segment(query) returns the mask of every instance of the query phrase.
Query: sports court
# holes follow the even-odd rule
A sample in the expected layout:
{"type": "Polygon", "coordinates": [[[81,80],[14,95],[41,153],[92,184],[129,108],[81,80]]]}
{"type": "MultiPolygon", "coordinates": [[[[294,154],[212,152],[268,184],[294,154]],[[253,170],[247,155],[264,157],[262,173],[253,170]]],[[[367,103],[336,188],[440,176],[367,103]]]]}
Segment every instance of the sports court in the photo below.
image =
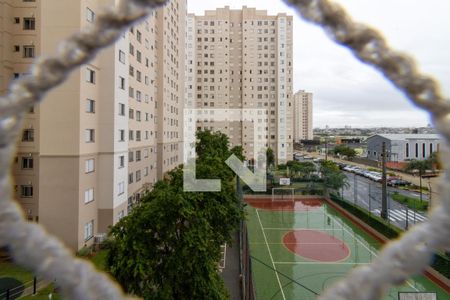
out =
{"type": "MultiPolygon", "coordinates": [[[[247,225],[254,287],[257,300],[272,299],[315,299],[328,286],[345,275],[349,271],[356,266],[370,263],[377,255],[380,243],[320,199],[293,199],[285,196],[277,200],[277,197],[264,197],[258,198],[252,197],[246,197],[248,218],[247,225]]],[[[402,292],[432,292],[427,299],[450,299],[450,295],[426,277],[422,276],[417,276],[402,286],[391,289],[390,294],[385,298],[397,300],[402,292]]]]}

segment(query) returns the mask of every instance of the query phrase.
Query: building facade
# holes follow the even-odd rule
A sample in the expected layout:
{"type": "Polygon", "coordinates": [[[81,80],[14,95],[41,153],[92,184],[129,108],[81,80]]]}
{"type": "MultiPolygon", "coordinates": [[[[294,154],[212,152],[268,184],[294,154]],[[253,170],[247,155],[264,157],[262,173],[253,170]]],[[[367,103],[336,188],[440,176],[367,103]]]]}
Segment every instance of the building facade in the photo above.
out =
{"type": "Polygon", "coordinates": [[[367,140],[367,157],[372,160],[381,161],[382,147],[383,142],[385,143],[387,155],[386,156],[388,162],[399,162],[399,163],[411,160],[424,160],[430,157],[432,153],[440,151],[440,145],[442,141],[441,137],[437,134],[379,134],[371,136],[367,140]]]}
{"type": "Polygon", "coordinates": [[[188,15],[186,30],[186,74],[185,91],[186,107],[201,109],[261,109],[260,116],[255,120],[256,124],[249,121],[214,121],[214,118],[203,118],[197,124],[197,129],[209,129],[227,134],[232,146],[242,145],[248,160],[254,157],[253,148],[256,139],[267,139],[266,147],[273,148],[278,164],[292,159],[293,145],[293,108],[292,85],[293,70],[292,53],[292,17],[285,14],[271,16],[265,11],[245,7],[237,10],[226,7],[208,11],[202,16],[188,15]],[[257,124],[269,124],[265,129],[257,124]]]}
{"type": "MultiPolygon", "coordinates": [[[[73,72],[64,84],[50,92],[42,104],[30,110],[25,118],[23,131],[18,142],[18,152],[14,163],[15,195],[29,220],[37,221],[75,250],[92,243],[96,235],[104,233],[131,210],[133,205],[166,172],[181,163],[181,124],[178,120],[184,100],[183,85],[184,67],[179,58],[183,58],[186,0],[171,0],[169,4],[153,13],[150,17],[124,34],[115,45],[104,50],[93,61],[73,72]]],[[[34,57],[55,53],[59,41],[91,24],[102,6],[116,5],[117,0],[26,0],[22,1],[0,0],[0,93],[7,93],[10,80],[26,75],[34,57]]]]}
{"type": "Polygon", "coordinates": [[[294,94],[294,101],[293,99],[294,107],[294,141],[298,143],[302,140],[313,140],[313,94],[300,89],[299,91],[294,94]]]}

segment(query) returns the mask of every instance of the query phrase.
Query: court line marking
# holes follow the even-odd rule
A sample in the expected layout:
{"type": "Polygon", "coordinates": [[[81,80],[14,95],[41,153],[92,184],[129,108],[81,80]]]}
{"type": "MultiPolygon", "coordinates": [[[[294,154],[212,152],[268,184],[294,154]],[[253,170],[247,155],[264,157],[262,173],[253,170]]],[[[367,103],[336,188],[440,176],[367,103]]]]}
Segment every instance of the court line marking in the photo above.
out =
{"type": "MultiPolygon", "coordinates": [[[[330,216],[333,221],[334,222],[342,227],[342,229],[352,236],[353,234],[353,238],[357,241],[373,255],[376,257],[378,257],[379,256],[370,249],[357,237],[348,230],[345,226],[346,226],[344,222],[340,223],[334,218],[334,216],[325,212],[324,211],[325,215],[330,216]]],[[[416,291],[420,291],[416,288],[407,280],[406,283],[412,288],[416,291]]]]}
{"type": "MultiPolygon", "coordinates": [[[[293,243],[295,242],[288,243],[284,243],[273,242],[267,244],[276,245],[279,245],[277,244],[284,245],[299,245],[297,244],[306,245],[341,245],[345,243],[345,241],[341,242],[331,243],[321,242],[316,243],[310,242],[303,242],[293,243]]],[[[265,242],[255,242],[250,244],[256,244],[266,244],[265,242]]]]}
{"type": "MultiPolygon", "coordinates": [[[[372,263],[370,262],[365,263],[359,262],[361,263],[349,262],[322,262],[321,260],[320,264],[324,264],[343,265],[367,265],[372,263]]],[[[300,265],[307,264],[312,264],[317,265],[317,262],[273,262],[276,264],[296,264],[300,265]]]]}
{"type": "Polygon", "coordinates": [[[286,300],[285,294],[279,278],[278,272],[276,272],[276,268],[271,252],[266,235],[263,228],[261,220],[259,214],[258,209],[256,209],[256,212],[258,219],[263,235],[265,241],[269,254],[274,271],[275,269],[275,274],[278,282],[283,299],[284,300],[286,300]]]}
{"type": "Polygon", "coordinates": [[[320,231],[340,231],[344,229],[340,228],[333,229],[329,228],[325,229],[321,228],[307,228],[303,227],[293,228],[282,228],[268,227],[264,227],[264,230],[281,230],[285,231],[290,230],[288,231],[299,230],[304,230],[315,231],[313,230],[320,231]]]}

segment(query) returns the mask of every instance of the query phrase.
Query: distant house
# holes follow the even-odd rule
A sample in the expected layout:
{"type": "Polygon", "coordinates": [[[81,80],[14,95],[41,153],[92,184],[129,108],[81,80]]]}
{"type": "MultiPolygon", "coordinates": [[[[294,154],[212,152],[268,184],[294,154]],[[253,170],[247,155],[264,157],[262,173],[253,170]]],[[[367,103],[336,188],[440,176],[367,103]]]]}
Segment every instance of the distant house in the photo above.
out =
{"type": "Polygon", "coordinates": [[[440,145],[443,141],[439,134],[377,134],[367,138],[367,158],[371,160],[380,161],[382,160],[382,143],[385,142],[387,154],[386,158],[387,162],[396,162],[400,163],[414,159],[419,160],[427,159],[433,152],[439,152],[440,145]]]}

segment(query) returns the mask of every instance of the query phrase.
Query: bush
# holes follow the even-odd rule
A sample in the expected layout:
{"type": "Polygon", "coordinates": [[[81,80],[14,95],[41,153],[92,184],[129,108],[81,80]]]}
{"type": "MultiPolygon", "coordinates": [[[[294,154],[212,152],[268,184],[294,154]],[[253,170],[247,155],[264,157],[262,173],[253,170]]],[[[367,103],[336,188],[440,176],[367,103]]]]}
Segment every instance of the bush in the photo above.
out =
{"type": "Polygon", "coordinates": [[[432,260],[431,266],[434,269],[446,277],[446,278],[450,279],[450,257],[442,254],[435,254],[432,260]]]}
{"type": "Polygon", "coordinates": [[[76,256],[81,257],[85,257],[89,256],[92,252],[92,251],[91,247],[85,246],[79,250],[76,254],[76,256]]]}
{"type": "Polygon", "coordinates": [[[402,231],[400,229],[396,228],[391,225],[387,224],[384,220],[379,217],[373,215],[369,215],[367,211],[364,209],[354,205],[346,201],[339,198],[338,196],[331,194],[330,196],[331,200],[332,200],[338,204],[343,208],[351,213],[382,234],[391,239],[398,237],[402,231]]]}

